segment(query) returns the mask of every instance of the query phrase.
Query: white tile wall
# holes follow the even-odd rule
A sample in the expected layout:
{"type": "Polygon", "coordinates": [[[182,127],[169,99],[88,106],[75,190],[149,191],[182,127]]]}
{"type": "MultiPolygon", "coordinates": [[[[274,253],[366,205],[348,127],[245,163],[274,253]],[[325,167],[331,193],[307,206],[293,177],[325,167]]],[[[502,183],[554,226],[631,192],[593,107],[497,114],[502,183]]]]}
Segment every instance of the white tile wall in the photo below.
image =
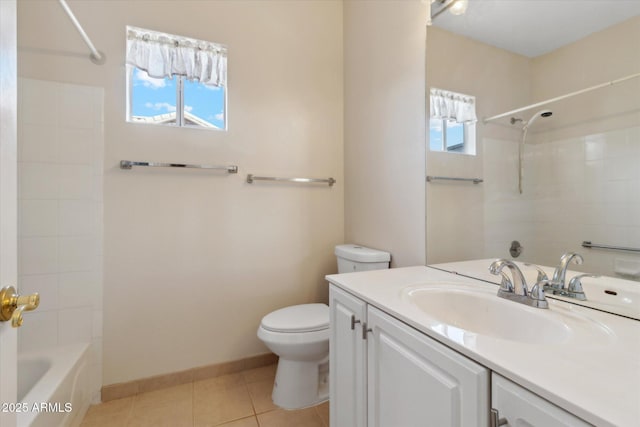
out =
{"type": "Polygon", "coordinates": [[[485,236],[487,257],[501,256],[508,257],[507,249],[511,240],[518,239],[525,248],[524,258],[540,264],[555,265],[563,252],[574,251],[586,256],[581,270],[614,276],[615,259],[634,259],[640,263],[640,256],[612,251],[597,251],[581,248],[581,242],[586,240],[609,245],[640,247],[640,126],[566,140],[548,141],[526,145],[525,153],[523,195],[516,194],[513,189],[517,179],[517,169],[513,169],[511,162],[517,152],[517,141],[484,140],[485,168],[485,236]],[[530,225],[528,229],[521,226],[524,221],[530,225]],[[514,200],[519,207],[514,211],[514,200]]]}
{"type": "Polygon", "coordinates": [[[25,314],[24,324],[19,330],[19,351],[28,351],[44,349],[54,346],[80,342],[92,343],[96,357],[93,365],[95,379],[92,393],[96,396],[101,385],[102,312],[102,226],[103,128],[103,89],[27,79],[21,79],[19,83],[19,245],[19,286],[22,293],[40,292],[41,303],[36,311],[25,314]]]}

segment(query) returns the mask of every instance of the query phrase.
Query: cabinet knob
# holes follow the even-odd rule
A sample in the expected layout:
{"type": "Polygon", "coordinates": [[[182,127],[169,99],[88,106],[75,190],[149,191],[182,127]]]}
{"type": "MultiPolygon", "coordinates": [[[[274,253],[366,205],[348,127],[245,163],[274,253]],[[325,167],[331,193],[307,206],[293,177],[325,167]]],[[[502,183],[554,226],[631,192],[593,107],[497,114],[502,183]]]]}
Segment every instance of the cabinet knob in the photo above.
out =
{"type": "Polygon", "coordinates": [[[351,330],[354,330],[356,324],[361,323],[361,321],[356,319],[355,315],[351,315],[351,330]]]}

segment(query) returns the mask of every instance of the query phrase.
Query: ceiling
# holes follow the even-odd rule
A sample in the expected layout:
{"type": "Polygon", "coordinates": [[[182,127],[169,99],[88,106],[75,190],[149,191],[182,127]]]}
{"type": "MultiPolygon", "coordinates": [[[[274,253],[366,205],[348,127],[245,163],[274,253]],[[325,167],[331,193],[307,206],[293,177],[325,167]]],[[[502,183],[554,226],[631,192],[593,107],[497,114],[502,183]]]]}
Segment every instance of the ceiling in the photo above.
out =
{"type": "Polygon", "coordinates": [[[578,40],[590,34],[601,30],[640,14],[640,0],[470,0],[466,14],[456,16],[446,11],[433,20],[434,26],[507,50],[529,57],[536,57],[578,40]]]}

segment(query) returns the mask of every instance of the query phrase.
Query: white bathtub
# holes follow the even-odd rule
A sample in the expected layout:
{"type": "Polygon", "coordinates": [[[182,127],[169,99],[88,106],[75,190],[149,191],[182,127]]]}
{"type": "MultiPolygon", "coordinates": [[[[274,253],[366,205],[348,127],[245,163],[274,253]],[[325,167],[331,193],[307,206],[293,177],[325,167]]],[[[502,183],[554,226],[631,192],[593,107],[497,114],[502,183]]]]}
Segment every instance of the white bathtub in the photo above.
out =
{"type": "Polygon", "coordinates": [[[77,344],[26,354],[18,355],[18,399],[21,411],[18,412],[18,427],[63,427],[79,425],[91,402],[92,395],[91,388],[91,349],[89,344],[77,344]]]}

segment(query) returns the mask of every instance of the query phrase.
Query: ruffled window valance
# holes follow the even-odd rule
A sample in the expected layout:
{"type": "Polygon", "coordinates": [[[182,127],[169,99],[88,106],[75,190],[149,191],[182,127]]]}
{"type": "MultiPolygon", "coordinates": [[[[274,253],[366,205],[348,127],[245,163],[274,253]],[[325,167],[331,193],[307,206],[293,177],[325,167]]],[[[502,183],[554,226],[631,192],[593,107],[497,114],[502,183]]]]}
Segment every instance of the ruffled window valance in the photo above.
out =
{"type": "Polygon", "coordinates": [[[157,78],[170,78],[176,75],[185,77],[190,80],[199,82],[206,85],[221,87],[226,86],[227,51],[224,46],[199,40],[131,27],[127,27],[127,51],[126,62],[147,72],[150,77],[157,78]]]}
{"type": "Polygon", "coordinates": [[[475,97],[448,91],[434,88],[430,89],[430,117],[436,119],[443,119],[452,120],[458,123],[471,123],[477,121],[475,109],[475,97]]]}

